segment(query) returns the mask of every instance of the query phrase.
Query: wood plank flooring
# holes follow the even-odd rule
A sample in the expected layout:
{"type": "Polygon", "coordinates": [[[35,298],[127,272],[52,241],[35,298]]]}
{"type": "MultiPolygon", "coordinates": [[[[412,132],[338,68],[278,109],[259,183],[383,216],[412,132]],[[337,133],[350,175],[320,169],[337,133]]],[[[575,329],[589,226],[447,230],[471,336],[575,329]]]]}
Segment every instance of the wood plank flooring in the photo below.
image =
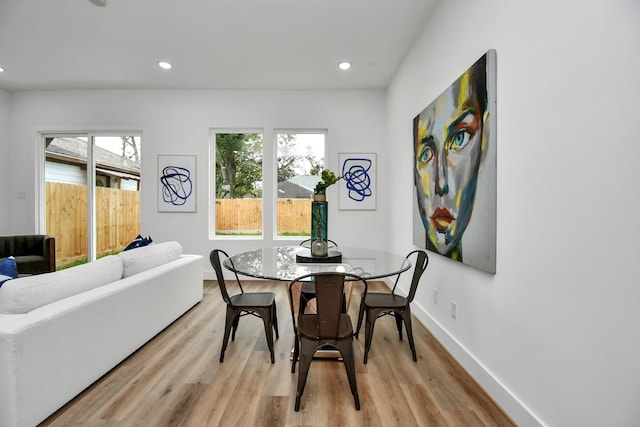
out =
{"type": "MultiPolygon", "coordinates": [[[[446,351],[420,322],[414,319],[414,335],[419,362],[413,363],[407,340],[399,341],[393,318],[388,316],[377,321],[368,364],[363,364],[364,329],[355,342],[357,381],[362,410],[356,412],[343,363],[333,360],[316,360],[312,363],[299,412],[294,412],[297,373],[291,374],[290,355],[293,333],[285,283],[247,281],[246,291],[269,290],[276,292],[280,338],[275,341],[276,364],[271,364],[261,320],[253,317],[242,317],[235,341],[229,343],[223,364],[218,361],[224,327],[225,307],[215,281],[206,281],[204,285],[205,297],[200,303],[40,425],[45,426],[284,426],[511,426],[515,425],[446,351]]],[[[360,296],[357,284],[349,310],[355,325],[360,296]]],[[[380,281],[369,285],[373,291],[385,287],[380,281]]]]}

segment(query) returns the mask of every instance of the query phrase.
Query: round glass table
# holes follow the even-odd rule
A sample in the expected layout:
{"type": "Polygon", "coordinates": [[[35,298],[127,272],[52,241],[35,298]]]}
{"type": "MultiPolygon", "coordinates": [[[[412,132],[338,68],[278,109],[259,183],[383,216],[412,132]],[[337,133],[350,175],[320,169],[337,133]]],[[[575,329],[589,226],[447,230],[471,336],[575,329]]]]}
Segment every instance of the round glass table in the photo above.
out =
{"type": "Polygon", "coordinates": [[[342,247],[338,249],[342,254],[342,263],[327,263],[321,262],[305,263],[296,261],[296,255],[306,248],[299,246],[281,246],[254,250],[240,253],[230,257],[223,262],[224,267],[241,275],[272,280],[291,281],[298,277],[311,273],[335,271],[353,273],[368,280],[397,275],[409,269],[412,265],[410,261],[403,256],[389,252],[363,248],[347,247],[342,247]]]}

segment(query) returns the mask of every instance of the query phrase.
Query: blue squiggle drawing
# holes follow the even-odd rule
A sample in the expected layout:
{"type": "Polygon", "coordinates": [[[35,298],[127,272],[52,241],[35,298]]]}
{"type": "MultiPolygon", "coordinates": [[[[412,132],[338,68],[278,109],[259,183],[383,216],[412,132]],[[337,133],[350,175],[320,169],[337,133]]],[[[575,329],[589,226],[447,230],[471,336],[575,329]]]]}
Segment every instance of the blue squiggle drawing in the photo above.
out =
{"type": "Polygon", "coordinates": [[[162,193],[163,201],[171,204],[175,206],[180,206],[185,204],[192,193],[193,185],[190,175],[190,171],[186,168],[175,166],[166,166],[163,169],[160,179],[162,186],[162,193]]]}
{"type": "Polygon", "coordinates": [[[357,202],[361,202],[366,198],[372,195],[371,184],[371,176],[368,174],[372,166],[372,162],[370,159],[360,158],[347,158],[344,162],[342,168],[342,175],[346,185],[348,192],[347,194],[349,198],[357,202]]]}

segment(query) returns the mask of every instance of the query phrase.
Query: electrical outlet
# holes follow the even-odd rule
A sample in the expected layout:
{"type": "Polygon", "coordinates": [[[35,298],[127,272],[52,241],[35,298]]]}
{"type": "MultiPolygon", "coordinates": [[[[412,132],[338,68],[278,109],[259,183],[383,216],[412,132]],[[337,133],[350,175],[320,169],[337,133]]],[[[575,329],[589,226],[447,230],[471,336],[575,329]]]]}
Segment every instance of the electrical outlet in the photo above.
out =
{"type": "Polygon", "coordinates": [[[457,318],[457,303],[454,301],[452,301],[451,304],[451,317],[455,319],[457,318]]]}
{"type": "Polygon", "coordinates": [[[433,302],[434,304],[438,304],[438,289],[433,288],[433,302]]]}

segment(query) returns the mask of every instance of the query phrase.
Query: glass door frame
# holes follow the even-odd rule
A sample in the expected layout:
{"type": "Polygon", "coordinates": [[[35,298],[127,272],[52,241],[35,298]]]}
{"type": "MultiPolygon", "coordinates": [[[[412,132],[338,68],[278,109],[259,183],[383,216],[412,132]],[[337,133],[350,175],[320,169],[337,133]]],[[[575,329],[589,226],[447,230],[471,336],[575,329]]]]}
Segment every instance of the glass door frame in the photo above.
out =
{"type": "Polygon", "coordinates": [[[38,174],[38,183],[36,191],[38,201],[36,210],[37,226],[39,234],[46,234],[46,181],[45,177],[46,157],[46,147],[45,143],[47,138],[62,138],[66,137],[87,138],[87,172],[86,176],[87,184],[87,262],[91,262],[97,259],[96,205],[96,163],[94,153],[95,141],[96,137],[123,136],[121,135],[142,137],[143,131],[46,131],[38,132],[38,147],[36,159],[38,163],[36,170],[38,174]]]}

